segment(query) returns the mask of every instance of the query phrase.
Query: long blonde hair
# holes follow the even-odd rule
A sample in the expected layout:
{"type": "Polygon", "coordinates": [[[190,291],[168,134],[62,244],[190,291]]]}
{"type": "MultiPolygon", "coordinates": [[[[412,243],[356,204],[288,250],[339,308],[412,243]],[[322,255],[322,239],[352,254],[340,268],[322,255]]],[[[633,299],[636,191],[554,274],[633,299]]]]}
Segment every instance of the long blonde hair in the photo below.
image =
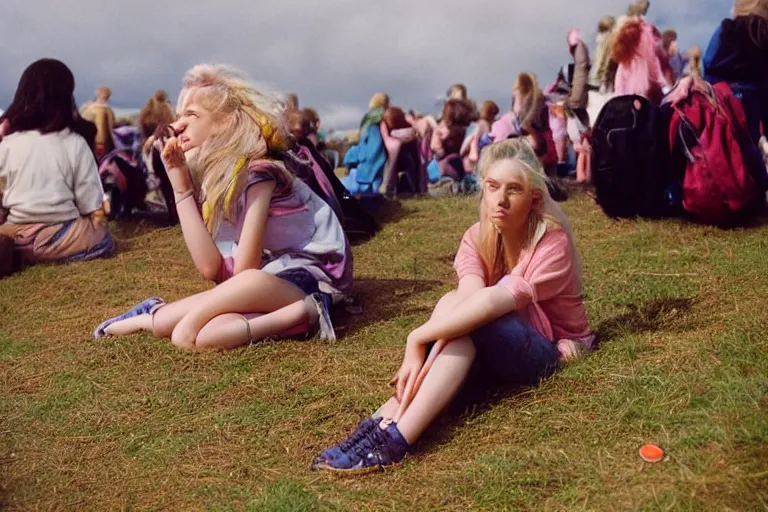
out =
{"type": "Polygon", "coordinates": [[[741,16],[754,15],[759,16],[768,20],[768,0],[734,0],[733,13],[735,17],[741,16]]]}
{"type": "MultiPolygon", "coordinates": [[[[489,170],[495,164],[504,160],[510,160],[518,163],[525,174],[530,187],[540,193],[541,197],[539,207],[529,213],[528,226],[521,252],[531,251],[546,231],[565,229],[571,241],[570,227],[564,214],[551,197],[548,190],[548,179],[539,160],[530,146],[523,138],[516,138],[495,143],[483,149],[478,164],[478,172],[483,186],[489,170]]],[[[480,195],[480,225],[481,231],[478,251],[488,273],[487,277],[490,284],[495,284],[518,263],[519,255],[510,255],[506,252],[501,234],[487,216],[483,203],[483,191],[480,195]]]]}
{"type": "Polygon", "coordinates": [[[262,88],[257,89],[242,73],[228,65],[196,65],[186,73],[176,109],[181,111],[192,94],[200,105],[214,114],[216,129],[200,147],[189,155],[190,168],[199,201],[204,203],[204,215],[209,232],[215,234],[223,218],[235,223],[237,201],[229,201],[240,197],[246,185],[248,170],[268,173],[276,180],[275,194],[285,194],[292,186],[294,177],[280,161],[266,161],[268,153],[286,150],[288,138],[286,113],[287,105],[283,98],[262,88]]]}

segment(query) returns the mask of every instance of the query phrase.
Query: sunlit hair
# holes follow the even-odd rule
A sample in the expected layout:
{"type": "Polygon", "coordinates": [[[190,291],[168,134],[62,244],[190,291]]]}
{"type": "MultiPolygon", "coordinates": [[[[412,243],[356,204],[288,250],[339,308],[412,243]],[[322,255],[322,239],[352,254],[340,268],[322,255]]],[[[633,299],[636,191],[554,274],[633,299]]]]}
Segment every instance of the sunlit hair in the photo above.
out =
{"type": "Polygon", "coordinates": [[[700,49],[695,48],[690,51],[689,56],[690,57],[689,64],[689,69],[690,75],[701,80],[702,76],[701,68],[702,66],[702,54],[700,49]]]}
{"type": "Polygon", "coordinates": [[[235,223],[237,201],[225,204],[226,197],[239,198],[245,188],[248,172],[239,172],[234,175],[238,162],[245,158],[245,169],[251,172],[266,172],[276,181],[275,194],[283,194],[291,189],[294,178],[281,162],[264,159],[270,151],[282,150],[288,138],[286,114],[286,103],[282,97],[261,87],[257,89],[244,74],[229,66],[203,64],[194,67],[186,73],[179,97],[177,110],[181,114],[191,101],[214,114],[215,125],[212,133],[200,147],[187,153],[191,173],[199,201],[208,203],[209,216],[207,220],[208,229],[212,233],[216,233],[223,217],[235,223]]]}
{"type": "Polygon", "coordinates": [[[538,158],[528,143],[523,138],[509,139],[495,143],[483,149],[478,164],[478,172],[482,185],[480,197],[480,217],[481,233],[478,251],[488,272],[488,283],[495,284],[518,263],[512,256],[506,254],[501,234],[489,218],[483,200],[486,179],[490,170],[495,164],[507,160],[515,162],[524,173],[530,189],[538,191],[541,197],[537,207],[529,212],[528,225],[522,247],[522,252],[529,251],[545,231],[565,230],[572,241],[569,224],[563,212],[550,196],[548,189],[548,179],[538,158]]]}
{"type": "Polygon", "coordinates": [[[733,13],[735,17],[742,16],[755,15],[763,18],[768,19],[768,0],[734,0],[733,13]]]}
{"type": "Polygon", "coordinates": [[[532,109],[542,104],[544,100],[542,92],[535,75],[527,72],[524,72],[519,74],[515,81],[513,88],[512,108],[518,115],[521,119],[526,117],[530,113],[532,109]]]}
{"type": "Polygon", "coordinates": [[[606,15],[601,18],[598,24],[598,33],[606,33],[611,32],[614,28],[616,24],[616,18],[610,15],[606,15]]]}
{"type": "Polygon", "coordinates": [[[637,0],[628,6],[627,15],[632,16],[645,16],[650,8],[650,0],[637,0]]]}
{"type": "Polygon", "coordinates": [[[385,109],[389,107],[390,99],[388,95],[384,93],[375,93],[371,98],[369,102],[369,111],[374,109],[379,108],[385,109]]]}

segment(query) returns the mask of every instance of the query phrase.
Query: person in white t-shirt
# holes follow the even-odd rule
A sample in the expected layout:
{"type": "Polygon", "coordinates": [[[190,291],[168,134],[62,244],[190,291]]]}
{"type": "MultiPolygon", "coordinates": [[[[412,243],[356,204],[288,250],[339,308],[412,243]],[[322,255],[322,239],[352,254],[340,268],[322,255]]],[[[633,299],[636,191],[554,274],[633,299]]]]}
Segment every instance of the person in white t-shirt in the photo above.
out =
{"type": "Polygon", "coordinates": [[[0,220],[0,236],[10,237],[25,264],[91,259],[112,254],[113,243],[102,207],[104,195],[92,149],[96,131],[94,125],[82,119],[76,110],[74,99],[74,77],[66,65],[55,59],[41,59],[30,65],[23,73],[12,103],[0,118],[0,220]]]}

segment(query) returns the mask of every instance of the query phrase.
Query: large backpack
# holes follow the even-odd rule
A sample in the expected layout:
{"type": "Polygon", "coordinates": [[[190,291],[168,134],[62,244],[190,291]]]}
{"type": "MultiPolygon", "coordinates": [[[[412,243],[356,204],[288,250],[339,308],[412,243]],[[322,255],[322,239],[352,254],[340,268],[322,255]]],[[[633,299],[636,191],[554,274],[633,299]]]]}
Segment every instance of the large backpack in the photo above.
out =
{"type": "Polygon", "coordinates": [[[669,127],[669,140],[673,155],[681,155],[685,166],[685,173],[682,182],[682,205],[685,210],[703,222],[718,225],[731,224],[739,219],[739,215],[762,194],[757,182],[765,182],[765,168],[760,160],[758,152],[748,133],[745,111],[740,101],[734,97],[727,83],[722,82],[712,86],[702,82],[692,89],[687,99],[672,106],[672,115],[669,127]]]}
{"type": "Polygon", "coordinates": [[[613,98],[605,104],[592,130],[591,142],[593,147],[592,166],[592,179],[596,189],[597,201],[605,213],[611,217],[661,217],[670,214],[670,209],[665,199],[665,191],[674,179],[668,168],[669,147],[666,135],[668,122],[663,110],[641,96],[627,95],[613,98]]]}
{"type": "MultiPolygon", "coordinates": [[[[313,179],[306,180],[312,189],[332,207],[342,223],[345,231],[351,237],[371,237],[380,229],[374,218],[344,186],[334,172],[334,168],[308,139],[298,139],[299,153],[303,156],[308,156],[312,164],[313,179]]],[[[286,163],[295,175],[307,175],[297,168],[297,162],[287,161],[286,163]]]]}

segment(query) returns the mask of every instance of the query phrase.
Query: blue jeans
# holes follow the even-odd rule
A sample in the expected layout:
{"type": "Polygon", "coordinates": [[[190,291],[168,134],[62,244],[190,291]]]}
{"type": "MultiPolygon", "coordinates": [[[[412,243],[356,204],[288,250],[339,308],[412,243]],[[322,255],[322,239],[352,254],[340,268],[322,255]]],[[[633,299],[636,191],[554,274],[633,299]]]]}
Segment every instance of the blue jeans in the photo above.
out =
{"type": "Polygon", "coordinates": [[[764,130],[768,130],[768,84],[751,84],[736,82],[730,84],[734,96],[742,102],[747,118],[748,128],[754,144],[759,141],[761,134],[761,123],[764,130]]]}
{"type": "Polygon", "coordinates": [[[753,169],[752,176],[762,192],[768,190],[768,171],[757,144],[761,136],[761,124],[763,131],[768,131],[768,84],[758,84],[730,83],[733,95],[741,101],[745,111],[750,135],[755,147],[745,148],[745,157],[748,161],[749,169],[753,169]]]}
{"type": "Polygon", "coordinates": [[[303,291],[306,295],[319,294],[327,310],[330,312],[332,304],[332,300],[330,295],[320,291],[318,279],[307,270],[303,268],[294,268],[281,271],[275,276],[291,283],[303,291]]]}
{"type": "Polygon", "coordinates": [[[557,347],[528,324],[522,321],[515,312],[503,316],[471,333],[470,336],[477,350],[477,360],[492,377],[507,384],[515,384],[536,385],[543,379],[551,375],[557,369],[559,354],[557,347]]]}

